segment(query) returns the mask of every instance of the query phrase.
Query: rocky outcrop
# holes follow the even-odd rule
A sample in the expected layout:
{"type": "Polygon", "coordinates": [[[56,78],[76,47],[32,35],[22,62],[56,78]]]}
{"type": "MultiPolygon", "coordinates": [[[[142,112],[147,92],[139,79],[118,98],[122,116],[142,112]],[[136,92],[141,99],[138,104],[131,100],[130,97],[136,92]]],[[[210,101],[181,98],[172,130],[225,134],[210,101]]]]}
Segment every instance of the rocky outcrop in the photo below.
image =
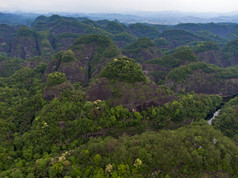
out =
{"type": "Polygon", "coordinates": [[[44,99],[49,100],[51,100],[60,96],[60,93],[67,89],[71,89],[70,85],[66,82],[63,83],[58,85],[49,86],[45,87],[43,94],[44,99]]]}
{"type": "Polygon", "coordinates": [[[12,45],[10,56],[13,57],[17,57],[25,59],[28,59],[35,56],[39,56],[40,55],[40,51],[39,46],[36,35],[36,33],[32,30],[26,27],[21,27],[20,29],[19,27],[18,33],[12,45]]]}
{"type": "Polygon", "coordinates": [[[151,64],[143,63],[142,66],[144,74],[150,78],[150,79],[156,83],[157,83],[161,80],[164,80],[166,76],[166,75],[171,69],[168,68],[164,66],[153,64],[151,64]]]}
{"type": "Polygon", "coordinates": [[[88,73],[87,69],[83,68],[81,63],[77,61],[71,61],[67,63],[62,62],[59,67],[58,70],[59,72],[64,73],[66,74],[66,78],[72,83],[79,82],[83,84],[87,83],[89,79],[88,73]]]}
{"type": "Polygon", "coordinates": [[[123,52],[123,54],[130,58],[132,58],[136,60],[138,62],[142,63],[150,59],[157,58],[162,56],[162,54],[160,50],[155,44],[155,43],[148,38],[141,38],[131,44],[127,47],[125,49],[123,52]]]}
{"type": "Polygon", "coordinates": [[[231,96],[236,95],[238,94],[238,77],[236,78],[225,79],[223,78],[219,78],[214,74],[216,73],[206,73],[201,70],[196,70],[186,79],[182,82],[178,83],[170,79],[169,80],[167,79],[165,83],[168,87],[172,88],[177,92],[181,91],[182,89],[187,92],[189,92],[193,91],[197,93],[210,94],[217,94],[222,96],[223,97],[231,96]]]}
{"type": "Polygon", "coordinates": [[[153,83],[151,82],[145,83],[147,82],[137,82],[133,84],[131,84],[123,82],[116,81],[115,83],[111,83],[108,79],[104,78],[98,78],[95,82],[90,85],[88,90],[87,92],[87,96],[89,101],[102,100],[108,100],[111,104],[115,106],[122,105],[122,106],[132,110],[132,109],[137,110],[143,110],[148,108],[152,106],[159,106],[172,101],[177,98],[174,95],[166,93],[166,89],[161,88],[153,83]]]}
{"type": "Polygon", "coordinates": [[[87,35],[80,38],[76,41],[74,43],[67,51],[62,51],[55,55],[54,60],[49,64],[47,69],[45,72],[44,79],[46,79],[46,75],[54,71],[65,73],[67,79],[72,83],[79,82],[85,86],[91,78],[97,76],[109,61],[116,57],[120,55],[120,53],[118,49],[115,45],[110,38],[100,35],[87,35]],[[70,55],[67,58],[66,55],[70,55]]]}
{"type": "Polygon", "coordinates": [[[124,53],[127,57],[132,58],[140,62],[142,62],[155,58],[161,57],[162,55],[161,50],[160,52],[159,48],[155,47],[151,47],[147,48],[143,48],[138,52],[132,53],[134,52],[124,52],[124,53]]]}
{"type": "Polygon", "coordinates": [[[214,64],[221,67],[225,66],[229,66],[228,65],[225,61],[222,61],[223,55],[221,51],[219,50],[207,50],[209,51],[199,52],[201,53],[196,53],[197,56],[200,62],[205,62],[210,64],[214,64]]]}
{"type": "Polygon", "coordinates": [[[2,53],[6,55],[9,55],[11,50],[12,41],[15,37],[17,32],[16,28],[12,27],[11,27],[7,25],[2,24],[1,26],[0,24],[0,53],[2,53]]]}

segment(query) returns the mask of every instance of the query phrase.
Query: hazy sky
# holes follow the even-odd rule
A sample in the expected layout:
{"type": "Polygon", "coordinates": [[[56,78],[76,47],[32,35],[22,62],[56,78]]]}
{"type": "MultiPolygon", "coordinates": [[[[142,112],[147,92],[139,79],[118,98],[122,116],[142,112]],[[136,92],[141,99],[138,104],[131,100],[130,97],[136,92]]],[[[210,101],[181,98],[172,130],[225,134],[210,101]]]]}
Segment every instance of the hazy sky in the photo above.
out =
{"type": "Polygon", "coordinates": [[[0,0],[0,10],[7,11],[16,11],[39,12],[72,12],[76,13],[85,12],[127,12],[128,10],[151,11],[181,11],[190,12],[194,11],[199,12],[231,12],[238,11],[238,0],[0,0]]]}

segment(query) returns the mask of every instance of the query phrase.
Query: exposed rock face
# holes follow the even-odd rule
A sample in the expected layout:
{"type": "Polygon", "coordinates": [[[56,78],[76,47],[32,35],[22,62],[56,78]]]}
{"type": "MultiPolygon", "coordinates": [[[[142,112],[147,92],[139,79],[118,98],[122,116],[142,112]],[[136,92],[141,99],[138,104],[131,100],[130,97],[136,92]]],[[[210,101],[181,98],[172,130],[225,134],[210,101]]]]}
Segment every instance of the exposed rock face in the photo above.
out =
{"type": "Polygon", "coordinates": [[[157,58],[162,56],[162,54],[160,50],[155,44],[155,43],[148,38],[141,38],[139,39],[128,46],[126,48],[123,52],[123,54],[130,58],[132,58],[136,60],[138,62],[142,63],[150,59],[157,58]]]}
{"type": "Polygon", "coordinates": [[[95,82],[91,84],[87,92],[88,100],[90,101],[94,101],[99,99],[102,100],[108,100],[115,106],[120,105],[124,105],[122,106],[131,109],[142,110],[152,106],[157,106],[165,104],[165,103],[173,101],[176,97],[175,96],[171,94],[167,94],[165,90],[159,87],[153,83],[151,82],[147,83],[143,82],[137,82],[133,84],[126,83],[124,82],[120,82],[116,81],[115,83],[111,83],[108,79],[104,78],[98,78],[95,82]]]}
{"type": "Polygon", "coordinates": [[[43,95],[44,99],[49,100],[51,100],[57,97],[59,97],[61,92],[67,89],[71,89],[70,85],[66,82],[63,83],[58,85],[50,86],[45,88],[44,91],[43,95]]]}
{"type": "Polygon", "coordinates": [[[210,64],[214,64],[221,67],[226,66],[228,66],[228,64],[226,64],[226,61],[222,61],[223,55],[221,51],[217,50],[211,50],[207,51],[199,53],[196,54],[200,62],[205,62],[210,64]]]}
{"type": "Polygon", "coordinates": [[[63,38],[56,38],[55,43],[55,51],[58,52],[62,50],[65,50],[69,48],[77,38],[69,37],[65,38],[67,37],[63,38]]]}
{"type": "Polygon", "coordinates": [[[98,75],[107,63],[112,59],[120,55],[118,48],[115,45],[110,38],[104,36],[98,35],[89,35],[78,39],[70,48],[71,53],[70,60],[64,61],[64,52],[60,52],[60,54],[49,64],[44,76],[45,81],[47,74],[52,73],[50,72],[57,71],[65,74],[67,79],[72,83],[79,82],[85,86],[91,78],[98,75]]]}
{"type": "Polygon", "coordinates": [[[177,84],[174,81],[170,80],[166,80],[166,86],[170,87],[171,88],[175,88],[175,91],[178,92],[182,90],[183,88],[186,92],[190,92],[193,91],[197,93],[212,94],[218,94],[224,97],[228,96],[232,96],[238,94],[238,78],[227,79],[223,79],[215,77],[214,73],[211,74],[205,73],[201,70],[198,70],[193,72],[193,74],[188,77],[184,82],[177,84]]]}
{"type": "Polygon", "coordinates": [[[224,63],[225,63],[224,67],[226,67],[234,65],[238,65],[238,56],[234,56],[227,59],[224,59],[224,63]]]}
{"type": "Polygon", "coordinates": [[[34,32],[28,29],[23,27],[25,29],[20,29],[17,36],[14,41],[12,45],[10,56],[13,57],[17,57],[21,58],[26,59],[36,56],[38,56],[40,55],[40,51],[39,46],[36,35],[34,32]]]}
{"type": "Polygon", "coordinates": [[[137,53],[128,52],[124,52],[124,53],[127,57],[132,58],[138,61],[142,62],[146,61],[150,59],[161,57],[162,55],[161,50],[160,52],[159,48],[155,47],[151,47],[147,48],[142,48],[141,51],[140,51],[137,53]]]}
{"type": "Polygon", "coordinates": [[[88,82],[89,78],[87,70],[88,69],[84,70],[81,63],[77,61],[71,61],[67,63],[61,63],[58,69],[59,72],[64,73],[66,74],[66,78],[72,83],[79,82],[84,84],[88,82]]]}
{"type": "Polygon", "coordinates": [[[142,66],[144,74],[150,78],[150,79],[156,83],[157,83],[161,80],[164,80],[165,76],[171,69],[168,68],[164,66],[153,64],[149,64],[143,63],[142,66]]]}
{"type": "Polygon", "coordinates": [[[85,30],[87,26],[84,24],[79,23],[81,22],[75,21],[69,21],[61,20],[60,22],[51,29],[51,33],[54,35],[56,35],[60,33],[68,32],[73,33],[84,33],[85,30]]]}
{"type": "Polygon", "coordinates": [[[2,52],[8,55],[10,54],[12,41],[14,37],[15,37],[17,32],[16,28],[12,27],[11,27],[7,25],[2,24],[1,26],[0,24],[0,52],[2,52]]]}

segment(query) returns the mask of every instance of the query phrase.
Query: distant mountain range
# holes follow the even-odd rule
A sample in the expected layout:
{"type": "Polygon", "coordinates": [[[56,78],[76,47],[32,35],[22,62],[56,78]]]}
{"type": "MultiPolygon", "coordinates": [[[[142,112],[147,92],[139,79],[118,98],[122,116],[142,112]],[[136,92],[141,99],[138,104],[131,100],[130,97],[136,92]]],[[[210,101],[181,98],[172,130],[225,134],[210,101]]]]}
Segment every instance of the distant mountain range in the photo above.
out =
{"type": "MultiPolygon", "coordinates": [[[[64,16],[73,17],[85,17],[94,20],[101,20],[105,19],[110,20],[117,20],[122,23],[137,23],[135,22],[144,23],[159,24],[170,25],[174,25],[182,23],[208,23],[212,22],[217,23],[224,23],[222,22],[231,23],[238,23],[238,12],[230,13],[201,13],[169,12],[137,12],[115,13],[72,13],[66,13],[58,12],[57,14],[64,16]]],[[[0,13],[0,24],[17,25],[26,25],[30,26],[30,24],[34,21],[36,17],[43,14],[15,12],[17,13],[0,13]]],[[[53,13],[44,14],[42,15],[49,16],[53,15],[53,13]]]]}

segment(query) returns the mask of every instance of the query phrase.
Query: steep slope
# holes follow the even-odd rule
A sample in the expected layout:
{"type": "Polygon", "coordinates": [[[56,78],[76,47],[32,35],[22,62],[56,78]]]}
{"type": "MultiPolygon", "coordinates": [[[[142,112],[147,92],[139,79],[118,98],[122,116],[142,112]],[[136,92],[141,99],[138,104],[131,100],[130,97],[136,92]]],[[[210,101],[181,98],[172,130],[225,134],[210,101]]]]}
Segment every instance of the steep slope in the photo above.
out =
{"type": "Polygon", "coordinates": [[[138,37],[147,37],[153,39],[157,37],[159,37],[160,32],[159,31],[156,27],[151,26],[144,24],[140,23],[137,23],[129,25],[128,30],[134,35],[138,37]]]}
{"type": "Polygon", "coordinates": [[[141,63],[150,59],[155,58],[161,57],[162,55],[161,51],[159,50],[153,41],[152,41],[148,38],[141,38],[139,39],[128,46],[123,50],[123,54],[124,54],[129,57],[135,59],[136,61],[141,63]]]}
{"type": "Polygon", "coordinates": [[[92,77],[96,76],[109,61],[116,56],[121,55],[118,49],[115,45],[110,38],[100,35],[85,35],[74,42],[74,43],[68,50],[59,52],[55,56],[53,61],[49,65],[46,71],[45,76],[50,73],[54,71],[65,73],[66,77],[71,83],[80,82],[85,85],[92,77]]]}
{"type": "Polygon", "coordinates": [[[224,61],[226,62],[226,66],[237,65],[238,63],[238,41],[236,38],[235,40],[229,41],[229,42],[225,44],[224,48],[222,50],[224,54],[224,61]]]}
{"type": "Polygon", "coordinates": [[[162,84],[165,79],[167,74],[174,68],[178,67],[181,65],[192,63],[197,61],[198,60],[196,56],[191,49],[185,47],[185,48],[178,49],[177,51],[172,54],[166,55],[160,58],[156,58],[151,60],[149,60],[143,63],[142,65],[144,73],[155,82],[159,84],[162,84]]]}
{"type": "Polygon", "coordinates": [[[237,146],[238,144],[238,97],[236,97],[232,99],[227,103],[223,106],[219,113],[218,117],[215,118],[212,123],[213,123],[214,127],[219,130],[225,135],[233,139],[236,143],[237,146]]]}
{"type": "Polygon", "coordinates": [[[196,46],[193,49],[193,50],[197,56],[200,62],[206,62],[204,63],[214,64],[221,67],[226,66],[225,61],[223,59],[223,54],[222,52],[216,43],[209,41],[208,42],[204,42],[200,43],[196,46]]]}
{"type": "Polygon", "coordinates": [[[125,58],[117,58],[112,61],[105,67],[96,80],[91,83],[87,92],[88,100],[93,101],[100,99],[101,100],[109,100],[109,102],[116,106],[121,105],[130,109],[138,110],[142,110],[152,106],[158,106],[171,101],[175,99],[175,96],[171,93],[166,88],[162,88],[157,86],[146,78],[143,73],[142,68],[132,59],[124,57],[125,58]]]}
{"type": "Polygon", "coordinates": [[[43,95],[44,99],[48,100],[52,100],[52,99],[60,96],[60,93],[67,89],[72,89],[69,83],[67,83],[65,74],[58,72],[53,72],[48,75],[46,83],[46,88],[45,86],[43,95]]]}
{"type": "Polygon", "coordinates": [[[183,30],[167,30],[163,32],[158,36],[165,39],[170,43],[170,48],[176,48],[176,47],[185,45],[191,42],[198,41],[205,41],[206,39],[197,35],[194,33],[183,30]]]}
{"type": "Polygon", "coordinates": [[[47,31],[41,31],[37,32],[27,27],[23,26],[21,26],[18,30],[18,31],[17,35],[12,44],[11,52],[10,56],[13,57],[17,57],[25,59],[29,59],[29,58],[37,56],[41,56],[46,58],[49,59],[53,53],[54,51],[49,40],[50,38],[50,33],[47,31]]]}
{"type": "Polygon", "coordinates": [[[129,33],[117,33],[119,34],[114,34],[116,35],[112,36],[112,39],[119,48],[123,48],[130,44],[131,43],[136,41],[137,39],[137,38],[129,33]]]}
{"type": "Polygon", "coordinates": [[[12,41],[16,35],[17,33],[17,31],[15,27],[11,27],[7,25],[2,24],[1,26],[0,24],[0,53],[3,55],[9,55],[11,50],[12,41]]]}
{"type": "Polygon", "coordinates": [[[21,58],[26,59],[36,56],[39,56],[40,54],[39,44],[37,40],[36,33],[36,32],[31,29],[23,26],[19,28],[18,31],[17,35],[13,43],[11,50],[10,56],[13,57],[17,57],[21,58]]]}
{"type": "Polygon", "coordinates": [[[197,93],[214,94],[218,94],[222,96],[232,96],[238,94],[238,71],[237,66],[226,68],[221,68],[214,65],[203,63],[193,63],[187,65],[181,66],[172,70],[168,75],[165,82],[168,87],[173,88],[177,92],[183,90],[187,92],[195,91],[197,93]]]}

